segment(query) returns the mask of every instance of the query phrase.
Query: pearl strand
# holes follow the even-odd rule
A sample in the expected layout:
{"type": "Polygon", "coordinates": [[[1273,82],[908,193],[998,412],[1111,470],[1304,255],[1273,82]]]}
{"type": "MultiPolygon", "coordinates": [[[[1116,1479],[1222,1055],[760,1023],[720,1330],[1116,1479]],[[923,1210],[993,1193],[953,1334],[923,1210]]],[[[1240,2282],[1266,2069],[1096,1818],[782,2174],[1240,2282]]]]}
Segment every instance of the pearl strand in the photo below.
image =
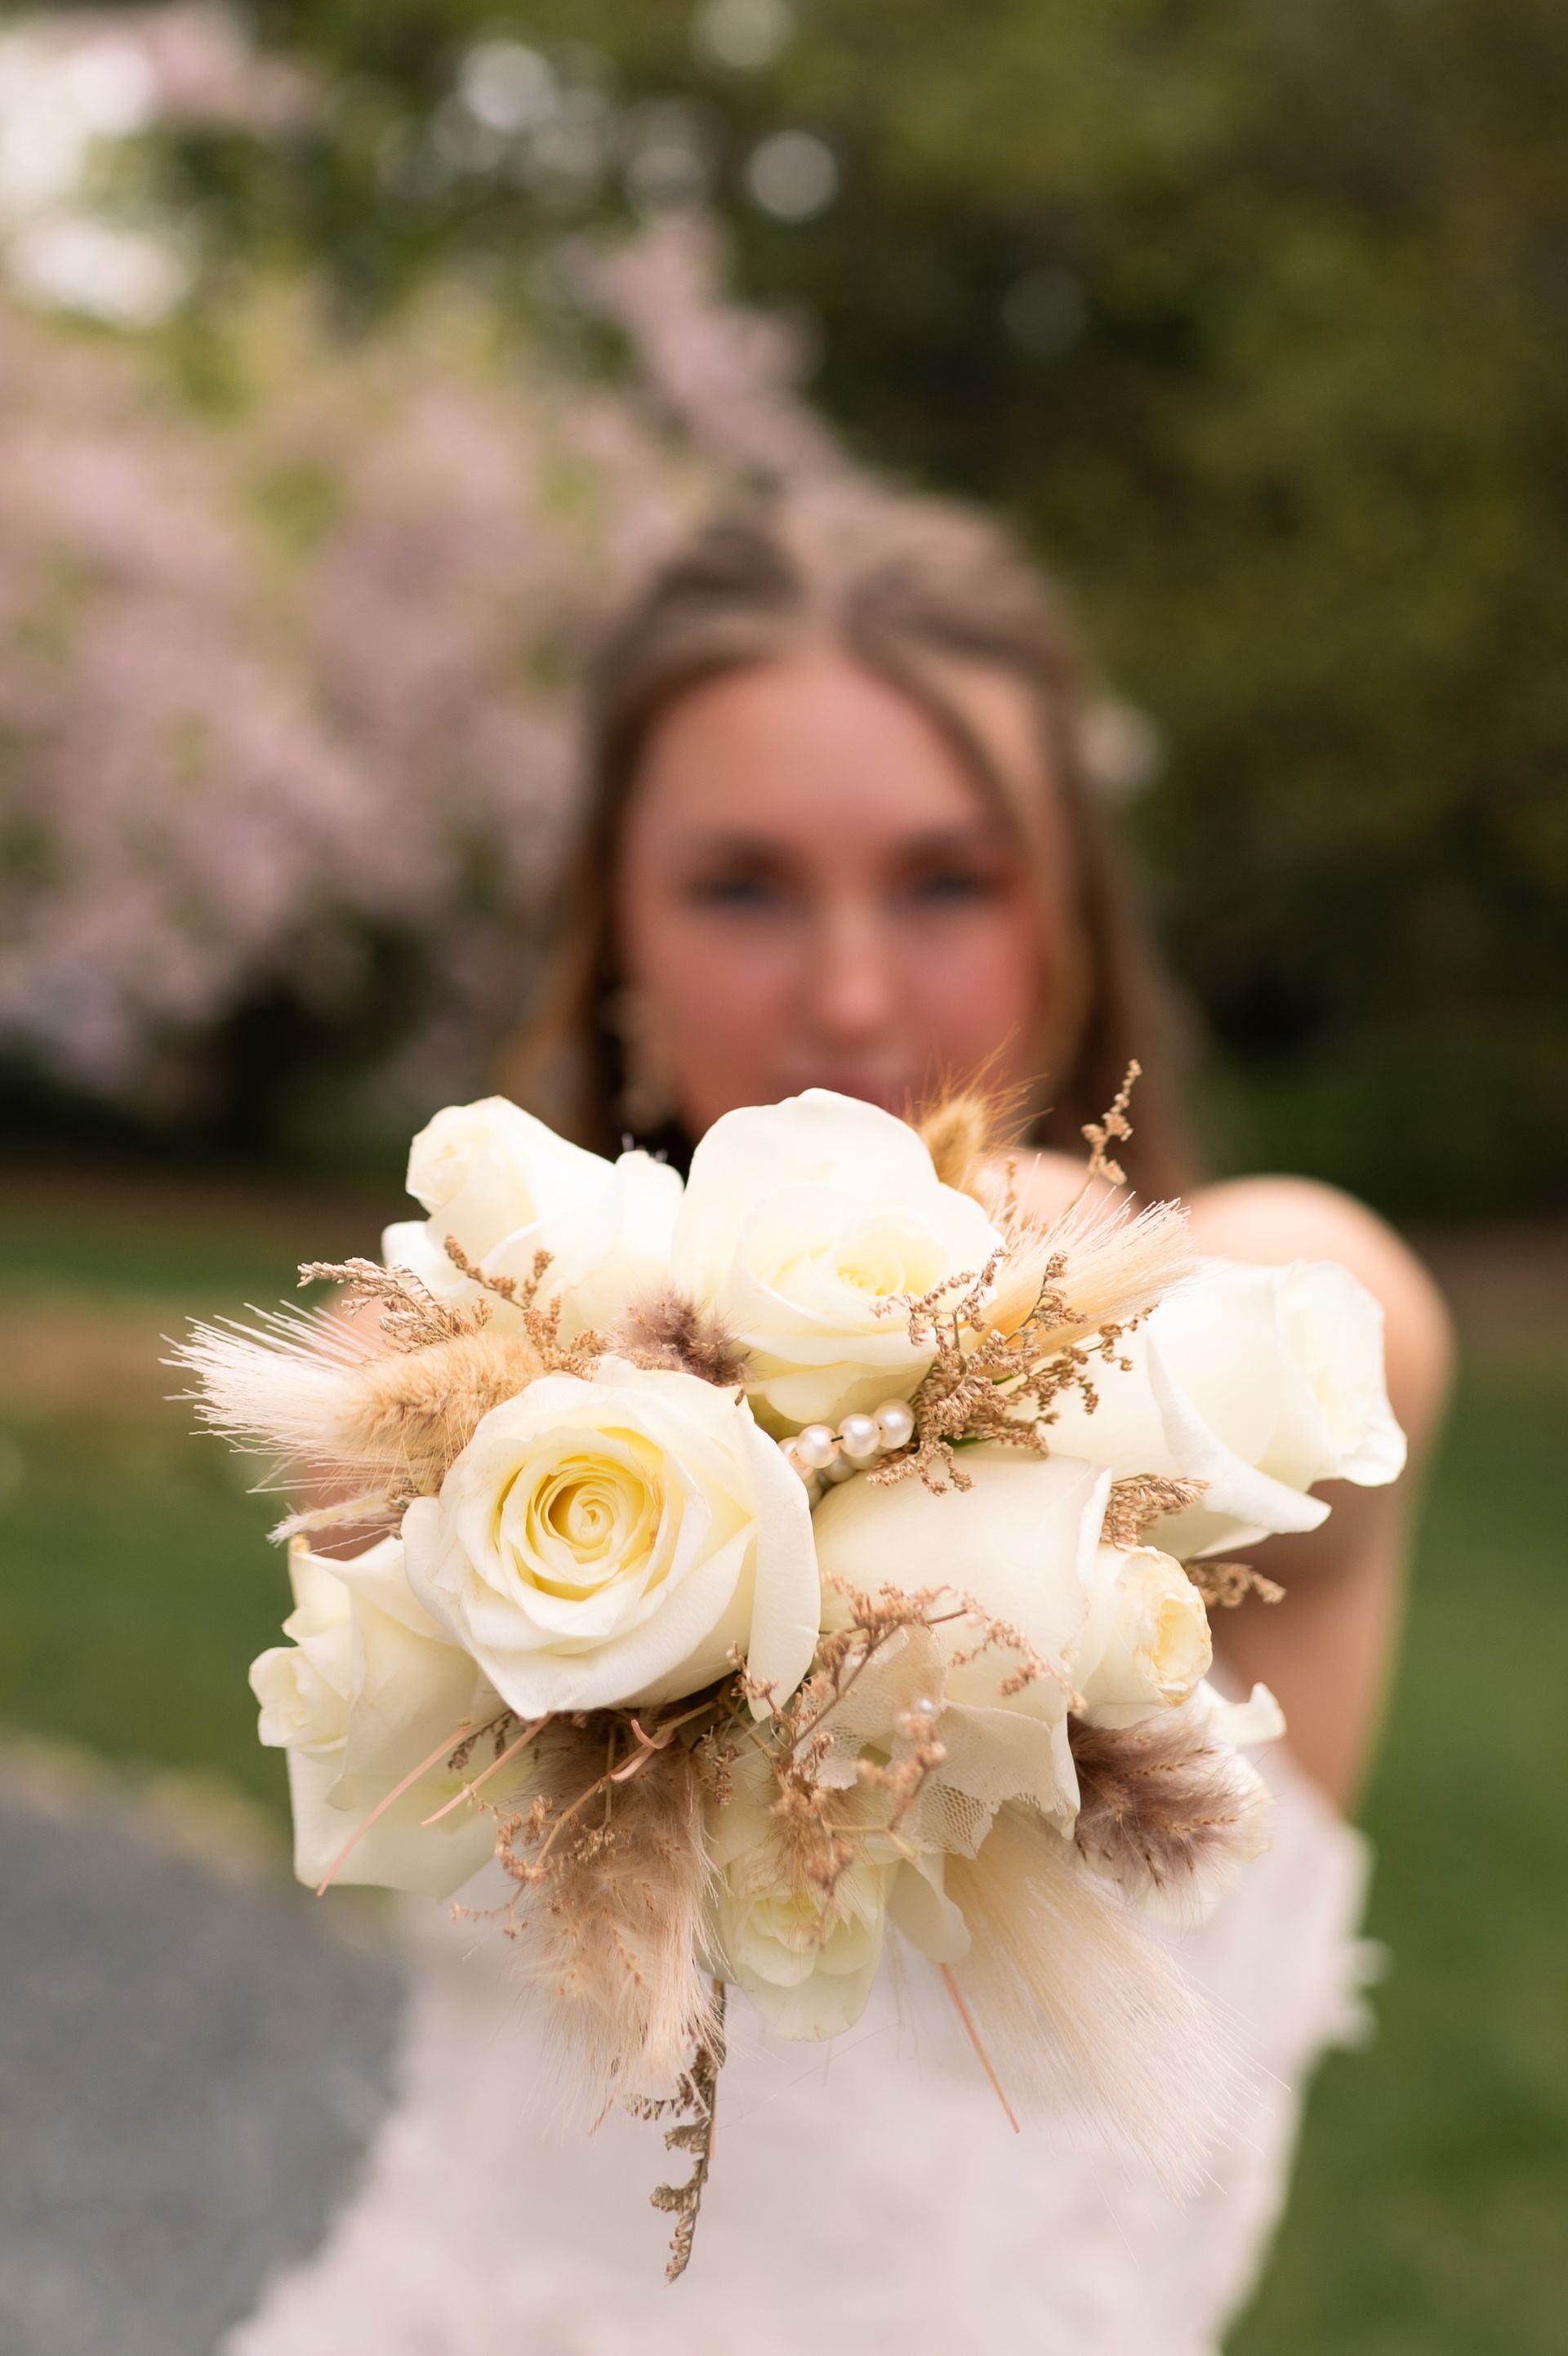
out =
{"type": "Polygon", "coordinates": [[[836,1432],[826,1423],[807,1424],[799,1433],[778,1443],[782,1455],[801,1480],[813,1505],[822,1496],[824,1487],[845,1480],[879,1459],[908,1445],[914,1433],[915,1415],[906,1400],[891,1398],[872,1412],[847,1414],[836,1432]]]}

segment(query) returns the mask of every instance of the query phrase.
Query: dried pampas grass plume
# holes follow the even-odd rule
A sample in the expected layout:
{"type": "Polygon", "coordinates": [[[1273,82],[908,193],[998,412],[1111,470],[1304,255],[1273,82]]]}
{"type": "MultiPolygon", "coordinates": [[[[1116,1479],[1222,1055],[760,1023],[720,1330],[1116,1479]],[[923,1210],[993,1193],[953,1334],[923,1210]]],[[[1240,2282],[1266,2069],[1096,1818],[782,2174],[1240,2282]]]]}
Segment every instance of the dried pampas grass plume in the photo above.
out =
{"type": "Polygon", "coordinates": [[[382,1492],[390,1503],[435,1492],[486,1412],[525,1388],[542,1371],[539,1354],[523,1333],[481,1330],[418,1348],[386,1350],[353,1324],[325,1312],[263,1313],[259,1330],[231,1323],[197,1323],[168,1362],[194,1374],[199,1420],[242,1451],[269,1454],[281,1465],[382,1492]]]}
{"type": "Polygon", "coordinates": [[[976,1088],[949,1095],[921,1116],[916,1126],[941,1183],[959,1191],[978,1194],[984,1183],[987,1165],[1000,1151],[1004,1108],[999,1100],[976,1088]]]}
{"type": "Polygon", "coordinates": [[[715,1317],[671,1287],[629,1308],[606,1336],[607,1347],[639,1365],[688,1373],[716,1386],[729,1388],[744,1383],[746,1368],[746,1352],[715,1317]]]}
{"type": "Polygon", "coordinates": [[[955,1855],[946,1859],[945,1886],[972,1933],[972,1951],[955,1972],[1003,2083],[1023,2109],[1054,2104],[1065,2094],[1080,2112],[1149,2165],[1173,2192],[1189,2192],[1201,2179],[1206,2153],[1224,2125],[1237,2083],[1237,2065],[1209,2009],[1119,1897],[1086,1872],[1069,1842],[1042,1820],[1010,1803],[972,1860],[955,1855]]]}
{"type": "Polygon", "coordinates": [[[1214,1737],[1201,1711],[1183,1709],[1163,1713],[1123,1730],[1094,1728],[1077,1717],[1069,1719],[1069,1740],[1081,1796],[1073,1838],[1086,1862],[1144,1908],[1187,1922],[1200,1921],[1245,1866],[1268,1847],[1269,1789],[1248,1761],[1214,1737]]]}
{"type": "Polygon", "coordinates": [[[639,1754],[623,1718],[598,1713],[549,1722],[532,1749],[518,1810],[499,1824],[497,1854],[518,1888],[506,1921],[524,1982],[540,1994],[557,2047],[580,2067],[601,2100],[643,2095],[666,2088],[688,2068],[693,2051],[717,2040],[714,1984],[698,1962],[710,1874],[699,1770],[692,1751],[675,1740],[639,1754]]]}

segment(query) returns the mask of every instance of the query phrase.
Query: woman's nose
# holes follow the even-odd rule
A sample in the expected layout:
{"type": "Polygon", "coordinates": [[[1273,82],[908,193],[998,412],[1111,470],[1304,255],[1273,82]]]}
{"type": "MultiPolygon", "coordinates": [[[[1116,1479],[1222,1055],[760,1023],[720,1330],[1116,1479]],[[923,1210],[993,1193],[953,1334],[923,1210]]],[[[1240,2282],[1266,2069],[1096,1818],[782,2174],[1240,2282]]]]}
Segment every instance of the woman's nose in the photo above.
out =
{"type": "Polygon", "coordinates": [[[862,1042],[884,1033],[896,1015],[900,997],[893,944],[876,909],[851,904],[827,913],[809,947],[805,980],[808,1012],[822,1038],[836,1043],[862,1042]]]}

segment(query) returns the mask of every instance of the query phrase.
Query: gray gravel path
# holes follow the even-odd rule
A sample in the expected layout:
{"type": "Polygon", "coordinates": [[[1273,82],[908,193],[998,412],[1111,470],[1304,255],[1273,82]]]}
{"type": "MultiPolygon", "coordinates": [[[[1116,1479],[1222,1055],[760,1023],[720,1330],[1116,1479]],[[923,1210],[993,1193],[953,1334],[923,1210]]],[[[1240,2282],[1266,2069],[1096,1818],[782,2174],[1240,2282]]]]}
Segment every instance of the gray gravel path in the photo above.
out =
{"type": "Polygon", "coordinates": [[[61,1779],[0,1767],[0,2349],[5,2356],[210,2356],[221,2330],[250,2310],[269,2275],[317,2243],[387,2103],[401,1993],[394,1954],[386,1938],[363,1927],[351,1939],[274,1868],[235,1872],[220,1865],[219,1847],[173,1837],[159,1811],[102,1778],[61,1779]]]}

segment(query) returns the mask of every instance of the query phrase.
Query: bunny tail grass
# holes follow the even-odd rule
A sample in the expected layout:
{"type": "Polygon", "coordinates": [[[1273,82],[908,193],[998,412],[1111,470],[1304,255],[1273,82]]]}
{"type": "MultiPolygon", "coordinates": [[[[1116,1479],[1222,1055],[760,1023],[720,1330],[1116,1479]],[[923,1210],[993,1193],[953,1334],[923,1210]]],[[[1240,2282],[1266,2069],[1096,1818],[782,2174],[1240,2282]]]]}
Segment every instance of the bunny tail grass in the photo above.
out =
{"type": "Polygon", "coordinates": [[[529,1752],[530,1769],[516,1804],[527,1812],[502,1820],[497,1852],[519,1889],[510,1921],[518,1972],[542,1997],[553,2037],[564,2056],[580,2066],[600,2100],[666,2092],[718,2028],[714,1983],[698,1961],[710,1868],[704,1841],[701,1787],[692,1753],[678,1740],[653,1751],[628,1779],[608,1783],[615,1729],[607,1717],[594,1715],[578,1724],[553,1719],[529,1752]]]}
{"type": "Polygon", "coordinates": [[[1058,1832],[1015,1805],[1008,1804],[972,1861],[954,1854],[946,1859],[946,1887],[973,1934],[972,1953],[954,1972],[1000,2076],[1024,2113],[1067,2095],[1084,2116],[1105,2126],[1114,2141],[1137,2156],[1176,2193],[1190,2192],[1202,2179],[1206,2155],[1223,2125],[1238,2083],[1238,2065],[1217,2021],[1178,1970],[1122,1902],[1091,1877],[1058,1832]]]}
{"type": "Polygon", "coordinates": [[[320,1312],[263,1313],[263,1327],[198,1323],[169,1362],[195,1375],[199,1419],[241,1449],[272,1455],[283,1464],[403,1495],[434,1494],[486,1412],[521,1391],[542,1371],[538,1354],[523,1334],[486,1330],[410,1351],[387,1351],[344,1320],[320,1312]]]}
{"type": "Polygon", "coordinates": [[[1195,1262],[1184,1209],[1176,1203],[1159,1203],[1136,1211],[1121,1197],[1090,1191],[1045,1227],[1018,1214],[1002,1214],[1001,1226],[1008,1248],[992,1315],[1005,1331],[1039,1302],[1036,1344],[1041,1358],[1107,1327],[1124,1329],[1189,1276],[1195,1262]]]}
{"type": "Polygon", "coordinates": [[[1008,1121],[1006,1102],[976,1088],[949,1094],[921,1115],[917,1130],[929,1154],[940,1182],[958,1190],[979,1194],[983,1188],[987,1164],[1002,1149],[1002,1137],[1008,1121]]]}

